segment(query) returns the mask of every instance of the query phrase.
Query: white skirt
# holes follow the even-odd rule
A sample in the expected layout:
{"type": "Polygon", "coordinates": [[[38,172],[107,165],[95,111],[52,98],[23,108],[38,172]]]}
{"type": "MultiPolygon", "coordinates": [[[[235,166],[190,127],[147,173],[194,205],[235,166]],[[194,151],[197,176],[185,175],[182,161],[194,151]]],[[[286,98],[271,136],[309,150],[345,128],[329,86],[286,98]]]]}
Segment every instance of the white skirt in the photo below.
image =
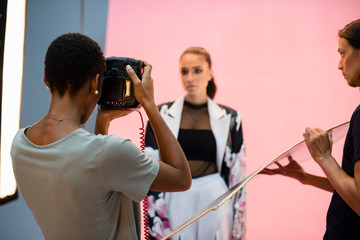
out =
{"type": "MultiPolygon", "coordinates": [[[[210,175],[198,178],[192,180],[192,185],[190,189],[184,192],[179,192],[167,193],[165,199],[168,210],[168,216],[172,231],[174,230],[186,221],[193,217],[195,213],[199,213],[207,207],[216,199],[229,190],[226,184],[219,174],[218,172],[210,175]]],[[[176,234],[170,239],[174,240],[227,240],[231,239],[232,220],[233,216],[232,204],[232,200],[228,200],[219,208],[215,211],[210,212],[185,228],[176,234]]]]}

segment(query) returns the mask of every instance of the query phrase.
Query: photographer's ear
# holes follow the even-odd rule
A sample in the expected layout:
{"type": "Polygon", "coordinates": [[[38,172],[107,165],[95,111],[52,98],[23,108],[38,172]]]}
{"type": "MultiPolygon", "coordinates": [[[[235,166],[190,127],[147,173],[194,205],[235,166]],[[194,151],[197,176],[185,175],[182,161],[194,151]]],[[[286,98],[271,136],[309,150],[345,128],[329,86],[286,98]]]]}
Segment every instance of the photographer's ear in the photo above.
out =
{"type": "Polygon", "coordinates": [[[100,78],[100,74],[95,74],[97,75],[93,77],[91,81],[90,92],[96,94],[94,95],[98,95],[100,93],[101,89],[101,82],[99,78],[100,78]]]}
{"type": "Polygon", "coordinates": [[[49,83],[48,82],[46,78],[45,77],[44,75],[44,82],[48,90],[50,91],[49,83]]]}

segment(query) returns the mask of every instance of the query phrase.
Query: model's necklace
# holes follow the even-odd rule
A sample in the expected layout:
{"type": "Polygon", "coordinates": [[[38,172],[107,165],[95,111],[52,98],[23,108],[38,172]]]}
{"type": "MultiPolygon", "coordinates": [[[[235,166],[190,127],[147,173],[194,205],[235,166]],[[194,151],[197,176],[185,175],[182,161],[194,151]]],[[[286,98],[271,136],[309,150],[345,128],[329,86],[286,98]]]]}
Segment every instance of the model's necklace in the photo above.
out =
{"type": "Polygon", "coordinates": [[[73,121],[77,123],[78,122],[74,119],[68,118],[56,118],[49,116],[45,116],[45,118],[51,119],[57,121],[57,125],[59,125],[62,121],[69,120],[73,121]]]}
{"type": "Polygon", "coordinates": [[[202,104],[193,104],[185,100],[184,102],[184,106],[186,106],[192,109],[199,109],[206,108],[207,106],[207,102],[206,102],[202,104]]]}

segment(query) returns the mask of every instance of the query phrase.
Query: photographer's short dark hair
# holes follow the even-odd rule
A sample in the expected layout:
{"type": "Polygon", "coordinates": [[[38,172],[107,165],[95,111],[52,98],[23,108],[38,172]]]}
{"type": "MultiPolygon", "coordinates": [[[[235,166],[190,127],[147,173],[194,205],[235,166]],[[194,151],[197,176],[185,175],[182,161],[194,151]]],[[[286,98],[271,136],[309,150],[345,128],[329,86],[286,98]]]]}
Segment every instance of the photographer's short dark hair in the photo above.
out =
{"type": "Polygon", "coordinates": [[[45,59],[45,78],[48,83],[51,92],[57,91],[62,97],[68,89],[72,97],[83,87],[85,83],[98,74],[100,74],[100,85],[105,68],[105,61],[102,50],[96,42],[90,38],[79,33],[66,33],[54,39],[48,48],[45,59]]]}
{"type": "Polygon", "coordinates": [[[359,49],[360,47],[360,19],[352,21],[348,24],[342,29],[338,32],[339,37],[347,39],[350,45],[356,49],[359,49]]]}
{"type": "MultiPolygon", "coordinates": [[[[201,47],[189,47],[182,53],[180,59],[186,54],[193,54],[200,55],[204,56],[206,61],[209,65],[210,70],[212,66],[212,63],[211,58],[209,52],[205,49],[201,47]]],[[[214,99],[217,89],[214,78],[213,78],[208,82],[207,89],[207,94],[209,98],[214,99]]]]}

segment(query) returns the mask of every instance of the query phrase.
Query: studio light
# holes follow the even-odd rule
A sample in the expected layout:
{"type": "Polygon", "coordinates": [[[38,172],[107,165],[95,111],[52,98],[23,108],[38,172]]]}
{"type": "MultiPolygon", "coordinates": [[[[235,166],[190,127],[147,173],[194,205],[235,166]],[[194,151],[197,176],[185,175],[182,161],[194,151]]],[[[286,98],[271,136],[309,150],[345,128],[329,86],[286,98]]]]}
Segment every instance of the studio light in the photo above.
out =
{"type": "Polygon", "coordinates": [[[21,96],[23,72],[24,43],[25,35],[26,0],[6,1],[1,0],[1,4],[6,6],[5,20],[6,24],[5,31],[5,38],[3,48],[3,61],[1,103],[1,111],[0,156],[0,205],[12,200],[17,198],[17,187],[12,167],[10,152],[12,140],[20,126],[20,116],[21,96]]]}

